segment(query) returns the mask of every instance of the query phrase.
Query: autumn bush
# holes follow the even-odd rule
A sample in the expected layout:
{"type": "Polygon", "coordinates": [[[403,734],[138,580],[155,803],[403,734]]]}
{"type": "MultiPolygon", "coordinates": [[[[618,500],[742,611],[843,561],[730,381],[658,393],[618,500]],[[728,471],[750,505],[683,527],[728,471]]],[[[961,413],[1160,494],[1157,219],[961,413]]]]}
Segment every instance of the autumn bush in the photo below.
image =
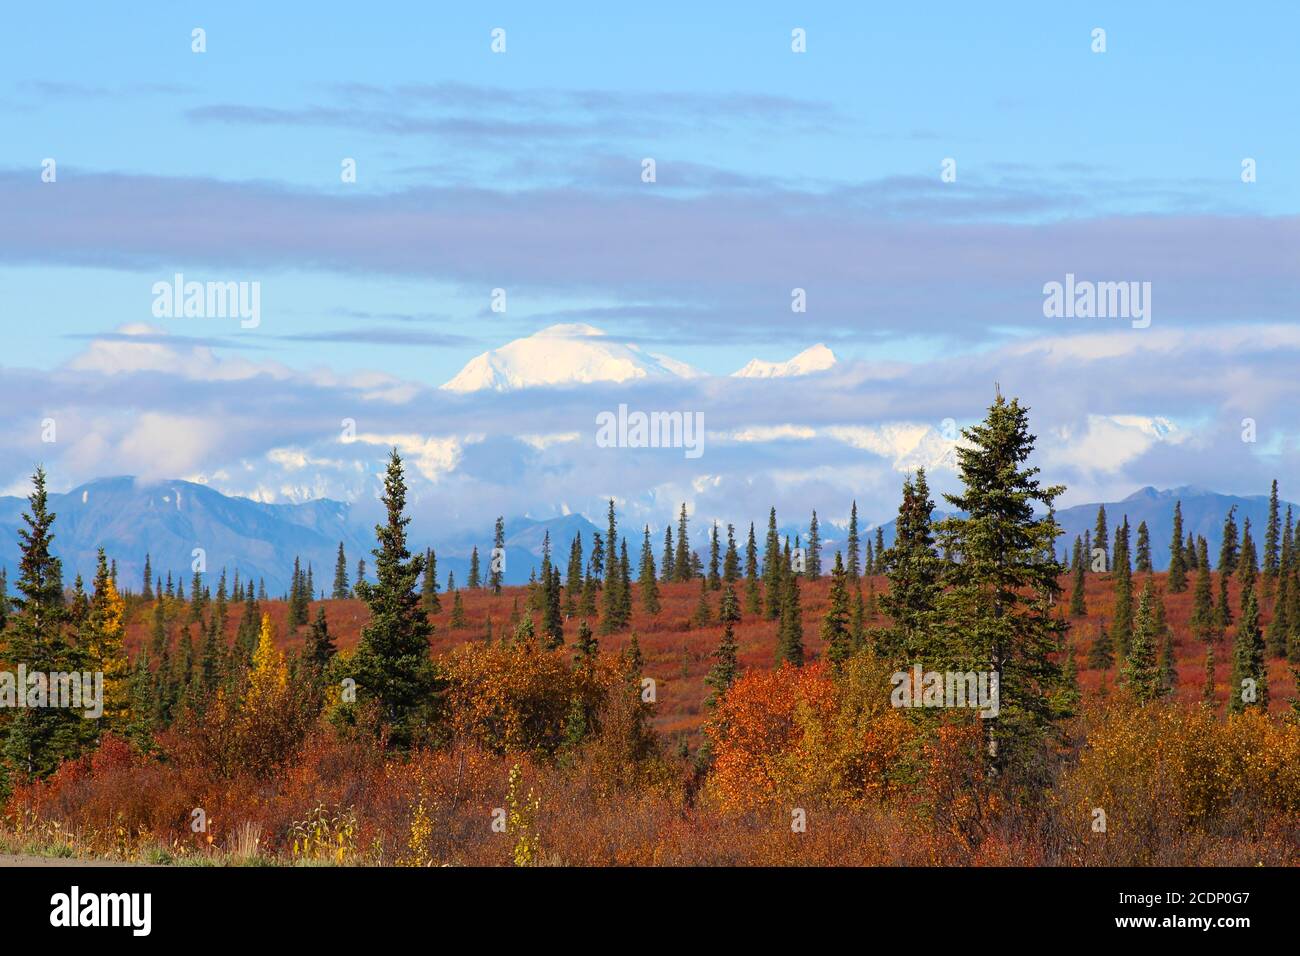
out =
{"type": "Polygon", "coordinates": [[[1075,763],[1064,771],[1056,795],[1067,859],[1083,863],[1141,865],[1203,862],[1276,863],[1297,861],[1300,851],[1300,725],[1252,711],[1218,720],[1209,708],[1162,702],[1139,705],[1122,692],[1093,712],[1075,763]]]}

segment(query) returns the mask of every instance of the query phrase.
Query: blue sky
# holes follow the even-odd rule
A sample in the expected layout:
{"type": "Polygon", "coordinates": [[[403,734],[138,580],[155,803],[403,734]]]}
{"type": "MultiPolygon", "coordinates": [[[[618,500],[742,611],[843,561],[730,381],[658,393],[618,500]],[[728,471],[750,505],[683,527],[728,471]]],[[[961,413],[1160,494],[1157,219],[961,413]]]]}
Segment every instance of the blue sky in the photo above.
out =
{"type": "MultiPolygon", "coordinates": [[[[1241,11],[1211,3],[1014,3],[997,5],[744,4],[744,11],[670,2],[635,9],[485,3],[463,11],[423,3],[321,4],[302,10],[236,1],[219,5],[133,4],[130,14],[97,3],[60,15],[29,5],[6,10],[0,43],[0,294],[6,322],[5,384],[28,401],[5,425],[15,483],[34,453],[21,418],[40,401],[74,419],[101,374],[168,407],[192,404],[200,380],[256,382],[273,402],[275,384],[307,379],[349,404],[345,391],[377,370],[418,390],[382,432],[436,440],[424,391],[449,379],[474,355],[560,321],[584,321],[722,376],[755,357],[776,361],[825,341],[857,382],[931,381],[940,372],[963,386],[934,409],[897,401],[862,421],[824,422],[812,386],[727,422],[731,432],[752,424],[852,427],[975,417],[993,378],[1032,389],[1042,368],[1016,350],[1084,336],[1114,336],[1107,347],[1068,346],[1089,395],[1031,394],[1068,445],[1095,419],[1169,419],[1201,454],[1241,416],[1234,403],[1271,410],[1284,400],[1252,349],[1268,341],[1271,362],[1287,358],[1267,329],[1294,324],[1299,293],[1300,127],[1296,123],[1298,7],[1277,1],[1241,11]],[[1041,313],[1042,285],[1065,274],[1154,283],[1157,319],[1147,340],[1104,326],[1048,324],[1041,313]],[[181,271],[189,278],[261,282],[263,323],[250,331],[223,320],[158,320],[150,315],[151,284],[181,271]],[[1120,377],[1156,339],[1180,381],[1225,376],[1225,357],[1243,349],[1236,392],[1179,394],[1120,377]],[[97,364],[122,330],[144,323],[172,341],[173,357],[97,364]],[[789,293],[807,287],[809,313],[791,318],[789,293]],[[510,291],[507,315],[487,310],[493,287],[510,291]],[[339,182],[343,157],[357,160],[357,183],[339,182]],[[58,161],[58,183],[39,182],[44,158],[58,161]],[[642,158],[656,159],[658,183],[640,182],[642,158]],[[790,52],[793,28],[807,30],[807,53],[790,52]],[[206,30],[207,53],[191,53],[192,28],[206,30]],[[1244,157],[1257,161],[1258,182],[1240,181],[1244,157]],[[955,158],[957,182],[940,182],[940,163],[955,158]],[[491,30],[506,30],[506,54],[491,52],[491,30]],[[1091,51],[1095,27],[1106,29],[1106,52],[1091,51]]],[[[183,454],[147,455],[151,441],[175,446],[164,423],[134,444],[112,430],[65,452],[68,482],[106,469],[155,470],[120,449],[187,473],[229,474],[228,489],[268,496],[349,492],[345,483],[264,475],[268,454],[311,444],[289,423],[246,447],[219,435],[183,454]]],[[[1072,476],[1080,494],[1181,480],[1162,438],[1121,462],[1103,461],[1072,476]]],[[[1289,454],[1290,434],[1275,430],[1236,467],[1214,466],[1186,479],[1250,487],[1289,454]]],[[[676,467],[653,478],[666,500],[703,480],[676,467]]],[[[538,432],[571,432],[556,399],[538,432]]],[[[899,462],[883,459],[879,479],[882,508],[899,462]]],[[[611,489],[593,484],[562,504],[577,508],[611,489]]],[[[138,421],[148,410],[121,399],[120,421],[138,421]]],[[[510,411],[474,434],[511,431],[510,411]]],[[[724,479],[753,470],[753,459],[736,459],[724,479]]],[[[815,493],[847,495],[849,479],[815,493]]],[[[527,507],[561,507],[554,492],[527,507]]]]}

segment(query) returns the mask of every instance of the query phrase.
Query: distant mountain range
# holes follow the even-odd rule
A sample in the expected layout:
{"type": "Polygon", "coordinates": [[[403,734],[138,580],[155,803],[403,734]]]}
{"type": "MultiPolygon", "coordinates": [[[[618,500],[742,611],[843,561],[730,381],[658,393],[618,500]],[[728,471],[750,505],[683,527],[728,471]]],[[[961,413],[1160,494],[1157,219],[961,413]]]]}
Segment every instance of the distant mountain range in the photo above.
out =
{"type": "MultiPolygon", "coordinates": [[[[564,386],[602,382],[618,383],[637,380],[665,380],[698,378],[706,375],[693,366],[608,335],[605,331],[585,323],[556,324],[475,357],[441,388],[445,390],[466,393],[485,391],[505,392],[541,386],[564,386]]],[[[818,344],[783,362],[769,362],[753,359],[732,377],[759,378],[799,376],[827,370],[835,364],[836,358],[827,346],[818,344]]]]}
{"type": "MultiPolygon", "coordinates": [[[[224,495],[207,486],[180,480],[145,484],[127,476],[94,480],[65,494],[50,494],[49,508],[56,513],[54,550],[63,561],[68,585],[78,573],[88,582],[93,575],[98,546],[117,561],[121,586],[140,591],[145,557],[149,553],[154,574],[165,579],[169,571],[189,586],[194,548],[203,548],[211,581],[224,566],[231,575],[238,569],[241,579],[264,579],[269,592],[276,596],[287,589],[295,556],[312,565],[316,590],[331,589],[338,543],[343,542],[352,579],[359,557],[372,564],[373,527],[356,519],[349,504],[327,499],[298,504],[270,504],[224,495]]],[[[1168,563],[1174,501],[1181,499],[1185,532],[1207,537],[1212,561],[1217,557],[1224,515],[1235,504],[1239,527],[1249,518],[1258,547],[1263,548],[1268,496],[1231,496],[1192,487],[1161,491],[1146,486],[1121,501],[1105,503],[1110,533],[1127,515],[1135,541],[1138,523],[1147,522],[1155,568],[1164,569],[1168,563]]],[[[543,520],[520,517],[506,520],[506,584],[523,584],[539,563],[544,540],[549,532],[553,556],[563,569],[574,534],[582,533],[585,555],[598,528],[581,513],[543,520]]],[[[27,504],[26,498],[0,497],[0,563],[14,580],[19,558],[18,533],[27,504]]],[[[438,577],[441,586],[452,571],[461,586],[467,582],[471,541],[431,542],[438,551],[438,577]]],[[[1065,532],[1057,549],[1068,551],[1075,537],[1094,528],[1098,503],[1064,508],[1056,515],[1065,532]]],[[[827,553],[824,565],[830,567],[834,551],[843,547],[844,531],[827,523],[821,529],[827,553]]],[[[692,526],[692,548],[707,560],[708,528],[692,526]]],[[[483,575],[490,561],[491,527],[486,527],[478,544],[483,575]]],[[[807,527],[781,527],[781,534],[807,541],[807,527]]],[[[635,532],[628,546],[632,562],[638,562],[640,543],[635,532]]],[[[885,544],[893,544],[894,522],[881,525],[885,544]]],[[[863,515],[863,536],[874,539],[874,524],[863,515]]],[[[737,544],[743,549],[748,524],[737,526],[737,544]]],[[[662,531],[653,536],[656,561],[662,546],[662,531]]],[[[427,546],[413,528],[412,548],[427,546]]],[[[765,524],[755,521],[761,549],[765,524]]]]}
{"type": "MultiPolygon", "coordinates": [[[[276,596],[287,590],[295,557],[312,566],[315,590],[331,590],[339,542],[344,544],[350,579],[354,578],[358,559],[364,558],[373,569],[374,527],[356,519],[349,504],[325,499],[299,504],[270,504],[224,495],[204,485],[178,480],[145,484],[127,476],[94,480],[63,494],[49,494],[49,509],[56,514],[54,550],[63,562],[66,582],[69,586],[78,572],[87,582],[93,577],[98,546],[117,562],[119,584],[138,593],[142,589],[145,554],[149,554],[153,574],[165,580],[169,571],[189,588],[195,548],[203,548],[211,582],[224,566],[231,577],[237,569],[242,581],[264,579],[269,593],[276,596]]],[[[507,521],[505,582],[524,583],[537,562],[547,530],[563,562],[574,534],[581,530],[587,543],[595,527],[579,514],[543,521],[519,518],[507,521]]],[[[18,531],[29,502],[23,497],[0,497],[0,564],[14,581],[19,559],[18,531]]],[[[438,553],[438,579],[443,586],[450,571],[461,586],[468,580],[469,554],[438,553]]],[[[488,570],[492,534],[488,527],[479,546],[483,574],[488,570]]],[[[426,543],[413,533],[412,548],[423,548],[426,543]]]]}
{"type": "MultiPolygon", "coordinates": [[[[1267,495],[1251,496],[1225,495],[1189,485],[1163,491],[1147,485],[1120,501],[1083,504],[1059,510],[1056,517],[1064,532],[1057,544],[1057,552],[1068,557],[1075,538],[1095,529],[1099,505],[1104,504],[1107,516],[1108,546],[1113,545],[1115,528],[1127,518],[1131,528],[1130,545],[1135,551],[1138,525],[1145,521],[1149,534],[1153,567],[1157,570],[1167,570],[1172,540],[1173,512],[1175,503],[1181,501],[1184,542],[1188,534],[1206,537],[1211,564],[1218,560],[1224,518],[1234,505],[1239,534],[1248,518],[1262,563],[1269,499],[1267,495]]],[[[1279,522],[1284,521],[1289,506],[1300,519],[1300,507],[1286,501],[1279,501],[1279,522]]],[[[882,529],[886,546],[893,543],[894,521],[889,521],[882,529]]],[[[936,521],[946,513],[935,512],[936,521]]]]}

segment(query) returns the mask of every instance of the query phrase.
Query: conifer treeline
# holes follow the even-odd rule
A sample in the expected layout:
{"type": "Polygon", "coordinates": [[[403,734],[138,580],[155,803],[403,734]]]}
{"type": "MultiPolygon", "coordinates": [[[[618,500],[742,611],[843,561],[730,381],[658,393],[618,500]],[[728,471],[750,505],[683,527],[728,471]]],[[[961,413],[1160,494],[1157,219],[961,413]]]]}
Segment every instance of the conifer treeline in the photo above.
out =
{"type": "MultiPolygon", "coordinates": [[[[1149,529],[1098,510],[1095,527],[1072,543],[1069,612],[1056,604],[1065,565],[1057,560],[1054,502],[1063,488],[1042,486],[1027,461],[1034,447],[1025,408],[998,395],[983,422],[967,430],[957,458],[962,492],[943,496],[957,514],[936,523],[926,474],[921,468],[904,480],[893,544],[886,549],[880,526],[864,543],[853,502],[844,549],[834,553],[820,637],[836,674],[861,654],[902,667],[921,661],[929,669],[989,670],[1001,676],[1002,716],[982,724],[990,771],[1031,776],[1042,767],[1042,747],[1079,698],[1068,618],[1085,616],[1089,576],[1103,576],[1111,582],[1112,602],[1086,654],[1088,666],[1107,670],[1119,662],[1121,679],[1141,701],[1166,695],[1175,683],[1173,637],[1152,571],[1149,529]],[[877,598],[873,577],[884,575],[889,588],[877,598]],[[879,611],[888,624],[868,628],[879,611]]],[[[60,563],[51,550],[55,515],[48,513],[44,472],[38,469],[21,538],[22,560],[13,586],[0,574],[0,647],[3,663],[45,672],[96,671],[105,674],[104,720],[84,722],[76,712],[27,707],[0,714],[0,782],[46,774],[112,731],[148,749],[157,730],[202,713],[227,697],[247,698],[276,664],[264,583],[219,573],[215,588],[196,570],[187,597],[180,580],[155,573],[148,555],[139,597],[118,591],[114,566],[101,550],[90,592],[79,577],[65,593],[60,563]],[[124,645],[126,619],[134,606],[148,615],[149,637],[130,659],[124,645]]],[[[574,621],[580,661],[599,644],[595,636],[627,631],[635,599],[650,617],[662,613],[662,584],[699,582],[699,595],[690,626],[723,628],[706,681],[713,708],[740,672],[735,627],[745,614],[770,623],[777,663],[801,667],[806,657],[801,584],[823,577],[823,539],[817,513],[811,515],[806,540],[779,533],[775,508],[770,509],[761,554],[753,522],[739,545],[735,526],[712,522],[705,531],[707,561],[693,548],[687,503],[664,531],[658,568],[650,526],[640,528],[635,593],[628,537],[610,498],[605,531],[571,540],[562,575],[548,531],[521,610],[518,597],[499,627],[500,641],[561,648],[574,621]]],[[[372,579],[362,558],[350,581],[347,555],[340,541],[330,598],[364,600],[371,616],[343,676],[324,609],[311,564],[295,559],[287,600],[289,628],[309,630],[282,666],[317,711],[341,675],[359,687],[358,700],[331,703],[337,721],[379,726],[396,747],[418,743],[437,722],[440,676],[428,650],[444,597],[452,602],[447,626],[454,632],[468,626],[462,595],[451,572],[441,597],[435,551],[408,551],[405,481],[395,450],[385,480],[386,523],[377,526],[372,579]]],[[[1282,519],[1274,481],[1261,561],[1249,519],[1238,529],[1234,508],[1225,517],[1214,568],[1204,536],[1184,535],[1181,502],[1175,502],[1168,591],[1193,590],[1191,632],[1206,645],[1206,670],[1213,680],[1216,648],[1232,628],[1230,708],[1267,707],[1266,658],[1285,657],[1300,666],[1300,536],[1289,508],[1282,519]],[[1240,585],[1237,607],[1230,605],[1228,584],[1234,576],[1240,585]],[[1266,605],[1273,612],[1266,633],[1260,624],[1266,605]]],[[[474,547],[466,587],[502,594],[505,521],[497,519],[486,573],[474,547]]]]}

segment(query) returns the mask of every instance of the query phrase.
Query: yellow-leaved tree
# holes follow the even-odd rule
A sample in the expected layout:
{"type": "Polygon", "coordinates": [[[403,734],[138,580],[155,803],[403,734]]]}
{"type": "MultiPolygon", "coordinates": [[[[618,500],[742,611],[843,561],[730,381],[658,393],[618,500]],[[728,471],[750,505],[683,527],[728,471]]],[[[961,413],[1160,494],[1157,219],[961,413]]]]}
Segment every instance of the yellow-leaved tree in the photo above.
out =
{"type": "Polygon", "coordinates": [[[124,644],[125,626],[125,601],[116,588],[108,569],[104,550],[100,548],[93,595],[82,643],[89,660],[90,669],[103,674],[103,712],[96,731],[123,734],[131,722],[130,703],[130,668],[124,644]]]}
{"type": "Polygon", "coordinates": [[[304,737],[309,721],[309,715],[299,695],[295,695],[290,685],[288,670],[284,655],[275,645],[273,626],[268,615],[263,615],[259,637],[242,702],[238,723],[239,755],[239,769],[258,775],[266,775],[295,752],[304,737]]]}

